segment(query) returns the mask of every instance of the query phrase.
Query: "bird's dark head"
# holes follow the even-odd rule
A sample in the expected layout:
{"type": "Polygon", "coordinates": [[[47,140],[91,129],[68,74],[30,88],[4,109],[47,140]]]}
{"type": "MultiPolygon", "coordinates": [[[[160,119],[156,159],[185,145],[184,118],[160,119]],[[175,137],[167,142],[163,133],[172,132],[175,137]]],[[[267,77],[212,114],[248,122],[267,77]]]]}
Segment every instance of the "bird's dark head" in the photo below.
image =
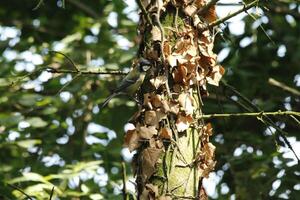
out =
{"type": "Polygon", "coordinates": [[[146,72],[150,69],[152,65],[150,61],[146,59],[142,58],[140,58],[139,61],[138,65],[140,66],[138,66],[140,71],[142,72],[146,72]]]}

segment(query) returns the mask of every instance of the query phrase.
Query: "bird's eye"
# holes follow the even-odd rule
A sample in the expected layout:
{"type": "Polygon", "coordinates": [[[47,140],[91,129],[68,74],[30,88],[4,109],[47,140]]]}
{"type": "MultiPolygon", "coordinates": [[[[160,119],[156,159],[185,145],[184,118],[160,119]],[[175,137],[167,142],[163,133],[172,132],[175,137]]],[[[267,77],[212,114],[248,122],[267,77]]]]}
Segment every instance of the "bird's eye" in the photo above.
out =
{"type": "Polygon", "coordinates": [[[145,73],[147,71],[152,67],[150,65],[144,65],[143,64],[142,69],[145,73]]]}

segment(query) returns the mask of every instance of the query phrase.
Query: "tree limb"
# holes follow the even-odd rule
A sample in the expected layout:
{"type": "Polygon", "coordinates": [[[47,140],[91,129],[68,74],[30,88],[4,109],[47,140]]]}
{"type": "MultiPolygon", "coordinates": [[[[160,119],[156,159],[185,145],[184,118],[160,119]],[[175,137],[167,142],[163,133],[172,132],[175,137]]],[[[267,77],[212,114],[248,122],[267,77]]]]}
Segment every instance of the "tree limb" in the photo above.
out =
{"type": "Polygon", "coordinates": [[[281,110],[274,112],[256,112],[238,113],[233,113],[215,114],[208,114],[200,116],[206,119],[213,118],[231,117],[249,116],[255,117],[270,116],[280,116],[284,115],[295,116],[299,116],[300,118],[300,112],[292,111],[279,111],[281,110]]]}

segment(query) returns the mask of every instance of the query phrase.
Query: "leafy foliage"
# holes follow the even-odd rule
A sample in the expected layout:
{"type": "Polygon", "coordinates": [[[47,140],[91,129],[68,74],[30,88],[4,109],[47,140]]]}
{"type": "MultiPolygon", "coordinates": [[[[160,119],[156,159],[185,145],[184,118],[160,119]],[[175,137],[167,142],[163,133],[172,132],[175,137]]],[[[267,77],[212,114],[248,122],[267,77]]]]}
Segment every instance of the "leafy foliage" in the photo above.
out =
{"type": "MultiPolygon", "coordinates": [[[[127,70],[137,50],[136,25],[135,11],[122,0],[108,1],[92,1],[66,0],[64,10],[62,6],[64,1],[45,1],[37,9],[33,10],[39,1],[24,0],[22,1],[13,0],[0,2],[0,64],[0,142],[0,198],[8,199],[25,198],[21,193],[6,184],[14,184],[28,194],[41,199],[49,199],[53,184],[55,187],[54,196],[63,199],[121,199],[122,181],[122,172],[121,168],[124,125],[135,110],[134,104],[125,97],[113,99],[107,108],[99,112],[98,104],[104,100],[119,81],[120,76],[48,73],[47,66],[55,69],[76,70],[64,55],[49,53],[49,49],[59,51],[69,56],[80,70],[127,70]]],[[[268,79],[273,78],[291,87],[299,89],[299,53],[300,49],[299,4],[288,1],[274,1],[264,6],[262,15],[257,15],[255,21],[250,15],[244,18],[245,32],[238,35],[232,34],[228,25],[222,25],[223,31],[216,39],[216,51],[228,51],[228,55],[221,63],[226,69],[224,80],[250,99],[264,111],[291,110],[300,111],[299,97],[269,84],[268,79]]],[[[291,164],[292,159],[277,151],[282,143],[268,128],[256,118],[242,118],[210,119],[213,126],[217,160],[216,173],[220,180],[217,186],[217,199],[227,199],[232,195],[240,199],[250,199],[283,198],[296,199],[299,195],[299,166],[291,164]]],[[[245,112],[244,108],[235,102],[242,100],[226,87],[216,88],[212,86],[208,91],[213,91],[205,101],[204,113],[223,113],[245,112]]],[[[290,117],[272,118],[289,136],[299,140],[299,125],[290,117]]],[[[127,175],[132,173],[127,162],[127,175]]]]}

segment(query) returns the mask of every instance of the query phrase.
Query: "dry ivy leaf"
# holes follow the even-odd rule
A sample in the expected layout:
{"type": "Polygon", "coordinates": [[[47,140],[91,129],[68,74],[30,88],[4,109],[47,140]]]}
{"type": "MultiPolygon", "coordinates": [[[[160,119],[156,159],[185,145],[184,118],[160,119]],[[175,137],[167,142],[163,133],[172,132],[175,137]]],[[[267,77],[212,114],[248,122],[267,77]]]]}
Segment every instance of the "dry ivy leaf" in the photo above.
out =
{"type": "Polygon", "coordinates": [[[143,168],[142,174],[144,178],[144,180],[147,180],[155,171],[155,165],[159,158],[162,151],[162,149],[152,148],[149,147],[145,149],[144,150],[142,153],[143,160],[142,163],[142,170],[143,168]]]}
{"type": "Polygon", "coordinates": [[[191,16],[197,11],[197,7],[196,6],[192,4],[193,5],[189,5],[184,8],[184,13],[189,16],[191,16]]]}
{"type": "Polygon", "coordinates": [[[213,72],[212,70],[211,76],[206,77],[207,81],[209,84],[219,86],[219,82],[221,79],[225,71],[223,67],[219,65],[217,65],[213,67],[213,72]]]}
{"type": "Polygon", "coordinates": [[[169,41],[165,41],[164,44],[163,48],[164,56],[165,54],[167,58],[170,54],[171,56],[171,45],[167,42],[169,41]]]}
{"type": "Polygon", "coordinates": [[[208,197],[205,190],[203,186],[201,186],[200,193],[200,200],[208,200],[208,197]]]}
{"type": "Polygon", "coordinates": [[[160,34],[162,34],[159,28],[157,27],[159,26],[153,26],[151,32],[152,36],[152,40],[155,41],[161,41],[162,35],[160,34]]]}
{"type": "Polygon", "coordinates": [[[187,115],[189,115],[193,114],[194,109],[193,104],[193,100],[189,94],[185,93],[181,93],[178,98],[179,103],[180,105],[184,110],[187,115]]]}
{"type": "Polygon", "coordinates": [[[175,83],[186,83],[187,70],[185,66],[182,65],[180,66],[175,70],[174,71],[172,74],[173,74],[173,76],[175,83]]]}
{"type": "Polygon", "coordinates": [[[204,131],[205,135],[211,136],[212,135],[212,131],[213,129],[211,123],[208,123],[208,125],[207,123],[205,127],[204,125],[204,131]]]}
{"type": "Polygon", "coordinates": [[[159,95],[155,94],[157,95],[152,95],[151,100],[151,102],[154,107],[158,108],[162,106],[162,97],[163,96],[159,95]]]}
{"type": "Polygon", "coordinates": [[[154,136],[152,135],[157,135],[157,131],[154,126],[148,126],[150,127],[143,126],[142,127],[138,127],[138,129],[137,129],[139,134],[141,138],[146,139],[150,139],[154,136]]]}
{"type": "Polygon", "coordinates": [[[165,100],[163,101],[162,102],[162,107],[165,113],[166,113],[170,112],[176,114],[176,116],[179,112],[179,107],[178,103],[172,102],[165,100]]]}
{"type": "Polygon", "coordinates": [[[126,134],[125,133],[124,145],[126,148],[127,146],[130,152],[131,152],[138,148],[140,146],[139,139],[140,141],[140,137],[137,132],[135,128],[134,130],[128,130],[126,134]]]}
{"type": "Polygon", "coordinates": [[[206,19],[207,22],[210,23],[216,20],[217,18],[215,6],[211,6],[207,12],[203,15],[203,18],[206,19]]]}
{"type": "Polygon", "coordinates": [[[173,67],[177,66],[177,60],[176,56],[172,55],[169,55],[167,58],[167,60],[170,66],[173,67]]]}
{"type": "Polygon", "coordinates": [[[192,116],[188,115],[187,116],[183,115],[179,115],[176,121],[176,127],[178,132],[182,132],[188,129],[191,122],[192,124],[193,120],[192,116]]]}
{"type": "Polygon", "coordinates": [[[145,122],[147,125],[156,126],[154,127],[159,127],[159,122],[166,117],[166,114],[162,112],[162,111],[158,109],[157,111],[152,111],[154,110],[148,111],[146,111],[145,114],[145,122]]]}
{"type": "Polygon", "coordinates": [[[167,81],[167,77],[165,76],[158,76],[150,80],[151,84],[157,89],[162,85],[164,85],[167,81]]]}
{"type": "Polygon", "coordinates": [[[160,138],[169,140],[172,139],[172,131],[168,128],[162,128],[160,131],[160,135],[159,133],[160,138]]]}
{"type": "Polygon", "coordinates": [[[151,102],[151,94],[150,93],[146,93],[145,92],[144,97],[143,105],[149,107],[147,108],[153,109],[151,102]]]}
{"type": "Polygon", "coordinates": [[[187,49],[186,54],[190,55],[191,57],[192,58],[197,55],[197,47],[193,45],[192,45],[187,49]]]}
{"type": "Polygon", "coordinates": [[[207,161],[212,160],[214,159],[214,155],[216,147],[211,143],[209,142],[205,144],[204,145],[202,149],[202,150],[205,155],[205,160],[207,161]]]}

